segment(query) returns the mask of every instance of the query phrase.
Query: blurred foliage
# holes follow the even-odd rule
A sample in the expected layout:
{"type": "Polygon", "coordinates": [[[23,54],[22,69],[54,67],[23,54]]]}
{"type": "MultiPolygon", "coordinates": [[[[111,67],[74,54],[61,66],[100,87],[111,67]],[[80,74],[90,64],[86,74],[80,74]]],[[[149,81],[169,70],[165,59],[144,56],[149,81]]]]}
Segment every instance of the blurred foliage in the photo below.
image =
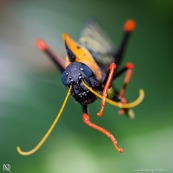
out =
{"type": "MultiPolygon", "coordinates": [[[[64,173],[71,172],[79,173],[132,172],[135,170],[146,168],[151,169],[160,168],[172,172],[173,168],[172,164],[173,156],[172,148],[173,144],[172,136],[173,132],[172,121],[173,123],[172,108],[172,103],[173,95],[171,91],[173,87],[172,75],[173,73],[172,65],[173,59],[172,39],[173,21],[173,1],[169,0],[138,1],[136,0],[129,1],[123,0],[107,0],[83,1],[75,0],[71,1],[67,0],[52,0],[48,1],[44,0],[26,0],[20,1],[4,0],[0,0],[0,138],[0,172],[3,172],[3,164],[11,164],[11,172],[21,173],[40,172],[44,173],[51,172],[51,173],[58,172],[64,173]],[[139,88],[144,88],[146,95],[144,102],[139,106],[135,108],[136,118],[132,121],[123,116],[117,116],[118,109],[107,104],[104,116],[100,119],[96,115],[100,105],[100,100],[90,106],[90,113],[92,121],[108,129],[114,134],[118,141],[120,146],[124,147],[124,153],[120,154],[116,152],[111,143],[105,136],[89,128],[82,122],[81,113],[81,107],[75,102],[73,98],[70,98],[59,122],[53,132],[44,145],[36,154],[26,157],[20,156],[17,152],[15,147],[19,145],[24,150],[30,149],[35,146],[50,126],[59,110],[67,91],[61,83],[60,74],[49,60],[40,52],[34,47],[34,43],[37,38],[41,38],[47,41],[52,48],[61,55],[65,55],[64,43],[61,38],[62,33],[67,32],[74,38],[78,39],[81,30],[85,21],[92,17],[96,18],[110,36],[117,46],[120,43],[123,32],[122,31],[123,24],[126,19],[131,18],[136,19],[137,27],[131,38],[125,57],[124,62],[130,61],[135,63],[135,67],[134,74],[130,83],[127,94],[128,100],[134,100],[137,96],[139,88]]],[[[115,83],[121,84],[121,79],[115,83]]]]}

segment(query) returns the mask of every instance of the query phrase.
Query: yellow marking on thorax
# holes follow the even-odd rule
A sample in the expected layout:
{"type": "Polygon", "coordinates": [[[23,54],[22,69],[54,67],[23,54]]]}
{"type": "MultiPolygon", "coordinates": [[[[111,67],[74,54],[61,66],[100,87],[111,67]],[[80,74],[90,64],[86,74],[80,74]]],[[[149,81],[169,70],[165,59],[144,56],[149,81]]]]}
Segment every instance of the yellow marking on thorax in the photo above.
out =
{"type": "MultiPolygon", "coordinates": [[[[65,43],[73,53],[76,57],[75,62],[79,62],[83,63],[89,67],[93,72],[98,80],[100,81],[102,79],[102,75],[101,71],[99,67],[92,56],[88,50],[83,47],[82,47],[77,43],[67,34],[63,34],[62,37],[65,43]]],[[[66,56],[66,66],[70,64],[71,62],[69,60],[68,56],[66,56]]]]}

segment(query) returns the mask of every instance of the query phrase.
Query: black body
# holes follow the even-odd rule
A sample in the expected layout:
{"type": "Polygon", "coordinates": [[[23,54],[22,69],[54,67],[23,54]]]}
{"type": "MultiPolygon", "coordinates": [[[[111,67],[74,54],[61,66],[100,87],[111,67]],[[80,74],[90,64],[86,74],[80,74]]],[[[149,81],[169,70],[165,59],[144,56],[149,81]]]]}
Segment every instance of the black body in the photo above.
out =
{"type": "Polygon", "coordinates": [[[91,103],[95,101],[96,100],[96,96],[89,91],[83,86],[82,81],[83,81],[89,86],[93,88],[98,92],[99,92],[103,89],[101,89],[101,84],[96,78],[91,69],[82,63],[77,62],[73,62],[68,66],[62,74],[61,79],[63,84],[68,87],[71,85],[72,85],[71,95],[75,98],[76,101],[82,105],[86,105],[91,103]]]}
{"type": "MultiPolygon", "coordinates": [[[[82,84],[82,80],[89,86],[97,92],[102,93],[105,84],[109,73],[109,65],[114,62],[117,66],[114,74],[113,79],[114,80],[127,70],[126,66],[119,70],[120,63],[122,62],[122,58],[124,54],[129,37],[131,32],[125,31],[122,41],[118,49],[116,49],[112,41],[96,22],[92,20],[92,21],[87,22],[84,28],[81,33],[79,40],[79,44],[87,49],[92,55],[94,59],[100,68],[102,75],[101,81],[98,81],[90,68],[84,64],[79,62],[75,62],[76,57],[73,53],[69,48],[65,42],[66,49],[69,60],[72,63],[65,68],[60,64],[54,55],[50,53],[52,51],[47,50],[44,52],[49,52],[48,56],[52,59],[52,56],[56,66],[61,70],[62,74],[61,78],[62,82],[68,89],[71,84],[72,88],[71,94],[75,99],[79,103],[84,106],[95,101],[96,100],[96,96],[86,89],[82,84]]],[[[118,93],[114,99],[115,100],[119,100],[118,93]]],[[[116,92],[119,93],[119,92],[116,88],[116,92]]]]}

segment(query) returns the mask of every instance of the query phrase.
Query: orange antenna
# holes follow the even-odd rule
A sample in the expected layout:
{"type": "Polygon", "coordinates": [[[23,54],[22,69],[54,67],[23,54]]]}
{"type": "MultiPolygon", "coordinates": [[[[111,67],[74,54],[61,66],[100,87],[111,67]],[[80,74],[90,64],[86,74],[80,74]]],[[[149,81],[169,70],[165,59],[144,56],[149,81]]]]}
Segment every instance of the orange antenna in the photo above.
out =
{"type": "MultiPolygon", "coordinates": [[[[131,108],[136,106],[140,104],[144,98],[144,91],[145,90],[141,89],[139,91],[139,96],[134,102],[128,103],[123,103],[114,101],[107,98],[106,97],[106,102],[108,102],[108,103],[120,108],[131,108]]],[[[90,87],[83,81],[82,80],[83,85],[91,92],[97,96],[98,98],[103,99],[103,96],[98,93],[95,91],[90,87]]]]}
{"type": "Polygon", "coordinates": [[[17,149],[18,153],[25,156],[30,155],[36,152],[44,143],[51,133],[58,121],[62,113],[67,101],[71,91],[72,86],[70,86],[70,87],[64,101],[60,110],[59,113],[58,113],[56,118],[47,132],[41,140],[34,148],[29,151],[23,151],[19,148],[21,147],[17,147],[17,149]]]}

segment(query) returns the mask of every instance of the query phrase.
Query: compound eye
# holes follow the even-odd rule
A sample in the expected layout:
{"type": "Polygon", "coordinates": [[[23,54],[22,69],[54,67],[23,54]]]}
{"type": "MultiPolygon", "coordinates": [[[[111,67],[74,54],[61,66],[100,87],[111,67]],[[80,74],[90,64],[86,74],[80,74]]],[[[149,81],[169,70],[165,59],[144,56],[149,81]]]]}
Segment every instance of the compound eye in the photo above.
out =
{"type": "Polygon", "coordinates": [[[93,74],[92,70],[87,66],[83,64],[83,66],[82,64],[80,68],[79,68],[81,72],[85,74],[86,76],[91,77],[93,74]]]}
{"type": "Polygon", "coordinates": [[[67,80],[67,78],[69,74],[69,72],[65,71],[64,71],[61,76],[61,80],[64,85],[68,85],[67,80]]]}

